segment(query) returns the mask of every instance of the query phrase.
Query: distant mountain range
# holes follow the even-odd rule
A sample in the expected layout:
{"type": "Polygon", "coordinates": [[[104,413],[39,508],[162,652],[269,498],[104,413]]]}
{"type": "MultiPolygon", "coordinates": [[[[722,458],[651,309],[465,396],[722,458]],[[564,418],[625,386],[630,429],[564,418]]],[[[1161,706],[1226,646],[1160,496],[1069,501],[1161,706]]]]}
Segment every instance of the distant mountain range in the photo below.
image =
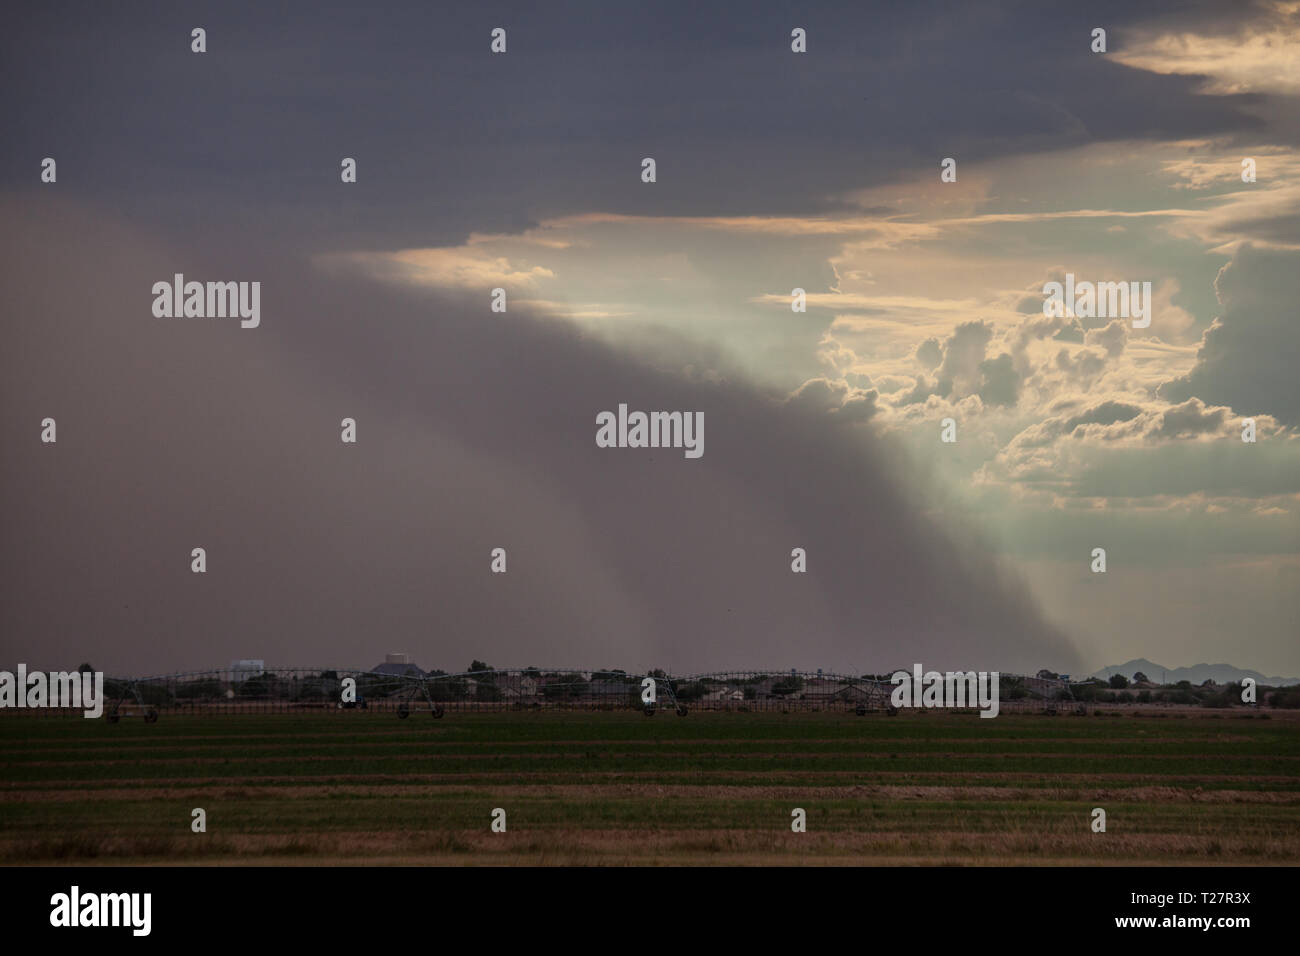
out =
{"type": "Polygon", "coordinates": [[[1131,679],[1135,672],[1143,672],[1152,682],[1173,684],[1183,680],[1199,685],[1208,679],[1220,684],[1236,682],[1247,677],[1253,678],[1258,685],[1279,686],[1300,684],[1300,678],[1288,678],[1264,675],[1257,671],[1239,668],[1226,664],[1198,664],[1191,667],[1168,668],[1145,659],[1134,659],[1120,665],[1107,666],[1090,676],[1106,679],[1117,673],[1131,679]]]}

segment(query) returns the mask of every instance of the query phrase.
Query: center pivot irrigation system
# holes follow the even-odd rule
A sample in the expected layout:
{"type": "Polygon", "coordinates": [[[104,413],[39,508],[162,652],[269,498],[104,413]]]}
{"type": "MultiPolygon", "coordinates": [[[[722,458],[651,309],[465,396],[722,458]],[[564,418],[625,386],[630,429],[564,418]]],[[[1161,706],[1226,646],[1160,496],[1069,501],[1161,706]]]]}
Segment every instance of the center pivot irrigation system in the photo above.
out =
{"type": "MultiPolygon", "coordinates": [[[[794,671],[719,672],[674,678],[658,671],[648,675],[609,670],[523,668],[470,671],[454,674],[424,671],[408,666],[386,670],[306,667],[236,668],[155,676],[105,679],[105,715],[111,723],[131,715],[155,723],[161,714],[301,713],[357,710],[391,712],[401,719],[422,711],[439,720],[448,713],[535,710],[638,710],[651,717],[663,709],[684,717],[690,709],[710,711],[828,711],[897,714],[890,702],[892,672],[860,676],[794,671]]],[[[1060,703],[1074,699],[1069,681],[1002,675],[1003,699],[1053,714],[1060,703]]]]}

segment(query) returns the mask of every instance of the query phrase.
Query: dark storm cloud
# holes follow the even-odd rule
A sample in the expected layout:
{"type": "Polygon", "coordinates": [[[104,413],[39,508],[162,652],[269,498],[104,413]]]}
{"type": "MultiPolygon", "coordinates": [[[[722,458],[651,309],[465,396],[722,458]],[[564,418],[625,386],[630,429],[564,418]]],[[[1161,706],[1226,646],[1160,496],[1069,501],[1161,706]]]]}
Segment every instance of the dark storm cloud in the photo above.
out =
{"type": "MultiPolygon", "coordinates": [[[[1076,665],[1071,645],[1042,620],[1021,587],[1000,577],[990,550],[946,517],[942,498],[902,481],[902,453],[860,426],[766,400],[745,385],[695,381],[647,368],[554,322],[488,312],[486,296],[466,302],[319,271],[250,237],[244,248],[170,245],[54,198],[3,203],[2,275],[11,319],[0,365],[2,536],[0,543],[0,658],[56,668],[86,660],[114,672],[211,667],[245,655],[282,663],[371,665],[387,651],[407,651],[425,667],[461,668],[474,656],[496,664],[697,668],[779,666],[880,670],[916,661],[1021,670],[1076,665]],[[261,327],[246,331],[233,320],[153,318],[151,285],[180,271],[192,280],[261,280],[261,327]],[[624,402],[633,409],[703,411],[705,454],[690,461],[678,450],[599,449],[594,442],[596,414],[624,402]],[[790,573],[791,548],[807,548],[809,574],[790,573]],[[493,547],[508,549],[508,574],[488,572],[493,547]],[[357,419],[358,444],[339,441],[339,421],[357,419]],[[41,444],[39,422],[57,419],[58,444],[41,444]],[[189,571],[193,547],[207,549],[207,574],[189,571]]],[[[672,345],[682,366],[693,358],[688,342],[672,345]]]]}
{"type": "Polygon", "coordinates": [[[1288,426],[1300,426],[1300,390],[1296,389],[1297,363],[1300,352],[1300,327],[1296,321],[1296,304],[1300,297],[1300,281],[1295,252],[1261,249],[1245,244],[1216,277],[1215,288],[1222,311],[1202,337],[1195,366],[1186,375],[1162,384],[1157,393],[1168,402],[1185,402],[1194,397],[1214,405],[1226,405],[1242,415],[1269,414],[1288,426]]]}
{"type": "MultiPolygon", "coordinates": [[[[833,211],[845,190],[910,178],[951,155],[966,163],[1110,139],[1207,137],[1258,130],[1263,122],[1247,112],[1257,96],[1195,96],[1196,79],[1134,70],[1088,50],[1091,27],[1107,24],[1112,50],[1121,48],[1128,23],[1185,9],[1186,4],[969,3],[928,4],[475,4],[32,4],[14,11],[0,44],[6,74],[6,148],[0,185],[32,189],[42,156],[59,159],[61,191],[109,203],[119,214],[182,234],[199,227],[233,237],[250,228],[322,249],[457,244],[470,232],[517,231],[545,217],[592,210],[671,215],[794,214],[833,211]],[[345,155],[359,162],[359,183],[342,190],[338,164],[345,155]],[[796,24],[808,30],[809,54],[790,53],[789,32],[796,24]],[[657,158],[660,181],[647,187],[638,178],[643,156],[657,158]],[[208,31],[208,53],[189,53],[189,31],[200,24],[208,31]],[[489,30],[508,29],[508,54],[488,54],[489,30]]],[[[1209,21],[1241,6],[1202,4],[1189,14],[1209,21]]]]}
{"type": "Polygon", "coordinates": [[[1141,413],[1142,409],[1135,405],[1114,401],[1104,401],[1071,418],[1066,419],[1061,427],[1061,433],[1071,433],[1079,425],[1096,424],[1109,425],[1118,422],[1130,421],[1141,413]]]}
{"type": "Polygon", "coordinates": [[[979,368],[982,380],[977,393],[986,405],[1015,405],[1018,398],[1022,377],[1015,371],[1012,356],[1004,352],[995,359],[988,359],[981,362],[979,368]]]}

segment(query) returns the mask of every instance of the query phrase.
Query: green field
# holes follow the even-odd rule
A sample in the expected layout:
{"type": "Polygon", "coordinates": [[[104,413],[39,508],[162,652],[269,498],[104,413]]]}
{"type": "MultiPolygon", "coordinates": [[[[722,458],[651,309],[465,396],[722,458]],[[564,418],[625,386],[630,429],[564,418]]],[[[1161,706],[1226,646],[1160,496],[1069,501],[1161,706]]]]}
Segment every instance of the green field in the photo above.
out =
{"type": "Polygon", "coordinates": [[[1157,717],[1005,715],[993,720],[944,711],[858,718],[850,713],[667,713],[542,711],[537,713],[451,714],[441,720],[350,712],[302,716],[165,717],[157,723],[20,716],[0,718],[0,863],[488,863],[599,864],[643,863],[1288,864],[1300,863],[1300,724],[1292,715],[1194,711],[1157,717]],[[206,810],[207,833],[191,833],[191,809],[206,810]],[[807,833],[791,833],[791,810],[806,810],[807,833]],[[506,810],[507,832],[490,832],[492,810],[506,810]],[[1089,828],[1094,806],[1107,812],[1106,833],[1089,828]]]}

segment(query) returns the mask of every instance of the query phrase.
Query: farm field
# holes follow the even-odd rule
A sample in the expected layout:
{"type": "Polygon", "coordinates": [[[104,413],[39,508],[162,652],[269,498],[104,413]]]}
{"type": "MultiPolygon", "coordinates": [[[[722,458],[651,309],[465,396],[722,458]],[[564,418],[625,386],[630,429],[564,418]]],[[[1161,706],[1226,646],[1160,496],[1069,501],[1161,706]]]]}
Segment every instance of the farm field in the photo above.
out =
{"type": "Polygon", "coordinates": [[[0,864],[122,864],[872,864],[1061,865],[1297,864],[1300,860],[1300,723],[1293,714],[1198,710],[1155,717],[1007,715],[991,720],[946,711],[857,717],[850,713],[662,713],[649,719],[637,712],[450,713],[442,720],[355,711],[309,715],[164,717],[157,723],[18,716],[0,719],[0,864]],[[207,833],[191,833],[191,810],[206,810],[207,833]],[[807,833],[791,833],[791,810],[806,810],[807,833]],[[1089,828],[1094,806],[1108,813],[1105,834],[1089,828]],[[492,811],[506,810],[507,832],[490,832],[492,811]]]}

